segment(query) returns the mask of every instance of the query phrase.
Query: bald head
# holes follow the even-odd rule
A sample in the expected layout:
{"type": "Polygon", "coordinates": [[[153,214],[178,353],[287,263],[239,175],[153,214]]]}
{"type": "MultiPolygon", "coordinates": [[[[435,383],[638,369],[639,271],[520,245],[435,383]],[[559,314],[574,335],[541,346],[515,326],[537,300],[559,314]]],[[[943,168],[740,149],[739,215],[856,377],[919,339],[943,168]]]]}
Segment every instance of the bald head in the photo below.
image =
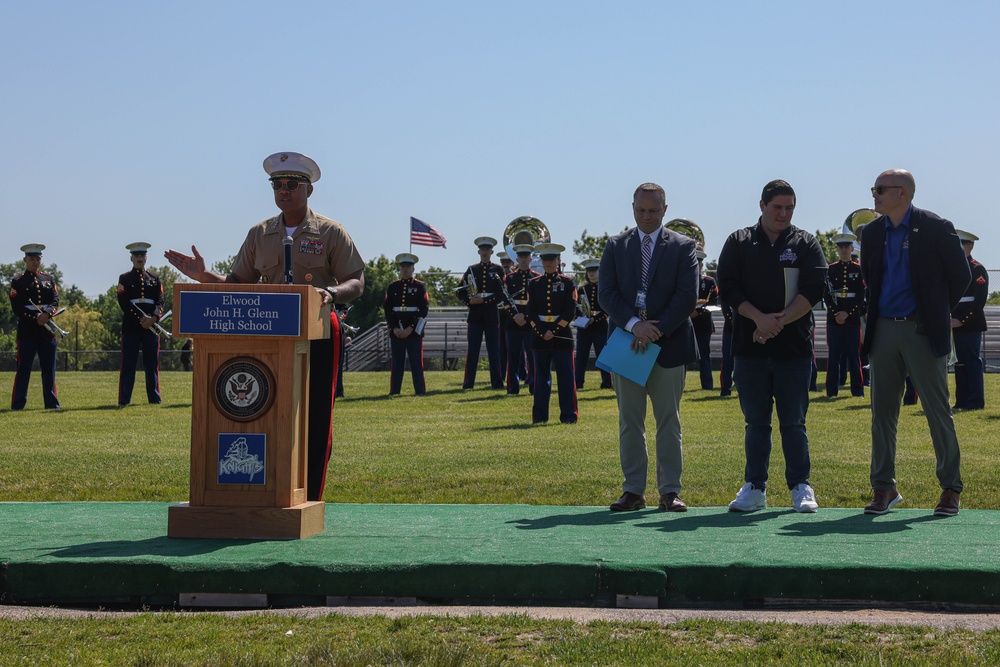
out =
{"type": "Polygon", "coordinates": [[[883,172],[878,176],[872,189],[875,210],[879,213],[888,216],[894,225],[898,225],[909,208],[913,199],[915,188],[915,182],[911,173],[902,169],[891,169],[883,172]]]}
{"type": "Polygon", "coordinates": [[[890,178],[893,185],[902,185],[911,200],[912,200],[915,193],[915,181],[913,176],[909,171],[902,169],[891,169],[883,172],[879,175],[890,178]]]}

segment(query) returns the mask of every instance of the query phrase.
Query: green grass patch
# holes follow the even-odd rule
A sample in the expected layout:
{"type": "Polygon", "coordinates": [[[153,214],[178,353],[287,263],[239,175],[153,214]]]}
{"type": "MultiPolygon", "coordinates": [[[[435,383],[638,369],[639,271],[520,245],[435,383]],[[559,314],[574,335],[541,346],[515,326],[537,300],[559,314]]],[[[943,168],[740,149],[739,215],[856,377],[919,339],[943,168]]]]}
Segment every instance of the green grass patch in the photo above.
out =
{"type": "MultiPolygon", "coordinates": [[[[513,503],[592,506],[608,504],[620,495],[617,410],[613,392],[596,388],[596,375],[578,397],[580,421],[574,425],[530,426],[531,395],[514,396],[484,388],[463,392],[460,372],[427,373],[428,396],[388,396],[387,373],[347,373],[347,397],[336,402],[333,449],[324,500],[331,502],[409,503],[513,503]]],[[[25,411],[3,411],[0,420],[0,501],[184,501],[188,495],[191,390],[189,373],[167,372],[161,374],[162,406],[135,404],[122,410],[116,408],[117,373],[59,373],[60,412],[41,410],[37,376],[25,411]]],[[[681,409],[685,462],[683,498],[693,506],[722,506],[729,502],[743,482],[743,421],[737,397],[721,399],[715,391],[701,391],[696,372],[689,375],[681,409]]],[[[812,482],[822,507],[861,507],[869,500],[870,412],[868,400],[842,396],[831,400],[815,392],[806,418],[812,457],[812,482]]],[[[955,418],[962,450],[965,508],[1000,509],[1000,449],[994,409],[958,413],[955,418]]],[[[926,421],[920,407],[903,407],[899,425],[897,474],[906,507],[934,507],[940,492],[926,421]]],[[[790,506],[789,494],[783,482],[784,466],[776,424],[768,505],[790,506]]],[[[1000,402],[1000,375],[986,375],[987,406],[1000,402]]],[[[0,386],[12,386],[13,373],[0,373],[0,386]]],[[[655,497],[655,482],[651,468],[648,496],[655,497]]],[[[648,420],[650,441],[654,433],[651,413],[648,420]]]]}
{"type": "Polygon", "coordinates": [[[452,618],[414,616],[401,618],[328,616],[311,618],[291,616],[243,616],[238,618],[199,614],[145,614],[127,618],[43,619],[26,622],[0,621],[0,666],[31,664],[62,665],[206,666],[289,665],[316,666],[419,665],[448,666],[475,665],[700,665],[739,666],[767,664],[808,665],[991,665],[1000,660],[1000,632],[940,631],[921,627],[806,626],[772,623],[743,623],[697,620],[668,625],[597,622],[582,625],[566,621],[540,621],[521,616],[452,618]]]}

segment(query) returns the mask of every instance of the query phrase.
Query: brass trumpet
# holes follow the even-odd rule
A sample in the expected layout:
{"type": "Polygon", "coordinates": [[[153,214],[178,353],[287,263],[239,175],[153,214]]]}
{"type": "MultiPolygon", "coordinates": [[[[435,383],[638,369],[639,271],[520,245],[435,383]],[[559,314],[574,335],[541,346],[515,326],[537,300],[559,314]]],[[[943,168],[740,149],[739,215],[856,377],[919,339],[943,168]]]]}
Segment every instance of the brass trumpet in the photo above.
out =
{"type": "Polygon", "coordinates": [[[578,306],[583,316],[589,319],[593,317],[593,310],[585,289],[579,289],[579,297],[578,306]]]}
{"type": "MultiPolygon", "coordinates": [[[[165,337],[168,339],[172,339],[172,334],[161,326],[155,319],[150,328],[159,336],[165,337]]],[[[132,306],[137,310],[141,317],[148,316],[150,315],[146,313],[133,302],[132,306]]],[[[172,311],[168,311],[159,319],[164,320],[170,317],[172,311]]]]}
{"type": "MultiPolygon", "coordinates": [[[[52,318],[66,309],[64,308],[53,313],[43,326],[54,336],[63,338],[70,334],[68,331],[62,329],[56,324],[52,318]]],[[[32,301],[29,298],[28,303],[35,308],[35,310],[42,314],[44,311],[32,301]]]]}

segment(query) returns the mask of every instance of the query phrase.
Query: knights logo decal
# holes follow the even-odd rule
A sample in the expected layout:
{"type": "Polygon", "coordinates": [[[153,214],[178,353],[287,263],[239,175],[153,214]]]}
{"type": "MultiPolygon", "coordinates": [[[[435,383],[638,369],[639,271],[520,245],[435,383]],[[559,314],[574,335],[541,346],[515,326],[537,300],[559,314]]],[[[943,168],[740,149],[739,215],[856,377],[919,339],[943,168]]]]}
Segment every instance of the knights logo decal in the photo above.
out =
{"type": "Polygon", "coordinates": [[[262,485],[266,484],[266,477],[264,473],[266,465],[266,434],[219,433],[218,438],[218,449],[219,459],[218,484],[255,484],[262,485]]]}
{"type": "Polygon", "coordinates": [[[255,420],[264,414],[270,408],[275,396],[274,378],[269,368],[260,361],[251,357],[238,357],[230,360],[218,369],[213,380],[215,405],[219,411],[231,420],[243,422],[255,420]]]}

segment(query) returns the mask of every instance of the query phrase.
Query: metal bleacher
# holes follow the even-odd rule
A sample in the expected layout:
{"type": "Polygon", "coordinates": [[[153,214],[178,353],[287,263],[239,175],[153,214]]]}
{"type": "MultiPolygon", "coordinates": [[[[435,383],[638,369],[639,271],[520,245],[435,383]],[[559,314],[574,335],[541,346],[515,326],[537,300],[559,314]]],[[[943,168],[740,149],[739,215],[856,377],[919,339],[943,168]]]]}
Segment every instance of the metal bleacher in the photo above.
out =
{"type": "MultiPolygon", "coordinates": [[[[424,347],[425,368],[430,369],[453,370],[463,363],[466,356],[466,309],[462,307],[440,307],[431,309],[425,326],[424,347]]],[[[356,337],[347,351],[346,371],[385,370],[389,369],[389,353],[388,332],[384,322],[356,337]]],[[[988,331],[984,333],[982,356],[987,372],[1000,372],[1000,306],[987,305],[985,309],[988,331]]],[[[825,360],[828,353],[825,322],[826,314],[824,310],[814,310],[813,314],[816,322],[815,333],[815,353],[818,360],[825,360]]],[[[720,311],[712,314],[717,330],[711,341],[712,358],[717,361],[721,356],[723,318],[720,311]]],[[[480,358],[486,358],[485,344],[481,349],[480,358]]]]}

